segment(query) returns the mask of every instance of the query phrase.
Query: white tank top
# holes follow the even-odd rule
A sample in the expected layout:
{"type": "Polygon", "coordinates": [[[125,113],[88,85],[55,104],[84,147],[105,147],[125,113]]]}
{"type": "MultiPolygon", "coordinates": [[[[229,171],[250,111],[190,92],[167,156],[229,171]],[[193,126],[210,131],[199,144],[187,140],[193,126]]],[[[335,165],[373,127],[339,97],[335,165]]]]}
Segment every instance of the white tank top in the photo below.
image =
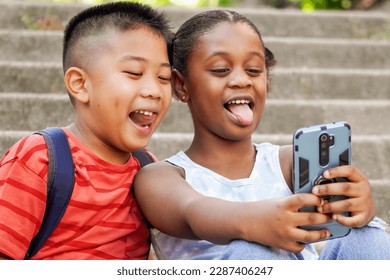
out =
{"type": "MultiPolygon", "coordinates": [[[[290,196],[292,194],[283,176],[279,161],[279,146],[274,145],[267,143],[261,144],[254,144],[257,152],[255,164],[249,178],[233,180],[228,179],[210,170],[195,163],[182,151],[167,159],[167,161],[184,169],[185,173],[186,181],[191,185],[193,189],[206,196],[223,199],[231,201],[248,202],[290,196]]],[[[220,259],[226,246],[227,245],[216,245],[207,241],[201,240],[191,240],[175,238],[154,230],[153,235],[154,248],[159,258],[166,259],[220,259]]],[[[303,258],[308,259],[315,259],[319,257],[311,244],[302,251],[303,258]]],[[[279,249],[281,258],[289,258],[290,253],[279,249]]]]}

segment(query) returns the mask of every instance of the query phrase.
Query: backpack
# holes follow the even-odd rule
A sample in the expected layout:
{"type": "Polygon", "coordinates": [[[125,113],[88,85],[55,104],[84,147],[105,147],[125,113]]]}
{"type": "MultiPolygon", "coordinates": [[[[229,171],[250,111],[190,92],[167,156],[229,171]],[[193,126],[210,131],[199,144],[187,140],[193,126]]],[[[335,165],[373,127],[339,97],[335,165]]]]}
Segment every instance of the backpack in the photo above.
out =
{"type": "MultiPolygon", "coordinates": [[[[60,128],[53,127],[42,130],[35,133],[43,136],[48,150],[48,162],[47,195],[46,209],[40,230],[31,242],[30,246],[26,254],[25,259],[30,259],[41,247],[57,226],[63,215],[66,209],[73,191],[75,176],[73,160],[68,139],[64,131],[60,128]]],[[[141,168],[150,163],[155,162],[150,154],[144,150],[139,150],[131,154],[139,161],[141,168]]]]}

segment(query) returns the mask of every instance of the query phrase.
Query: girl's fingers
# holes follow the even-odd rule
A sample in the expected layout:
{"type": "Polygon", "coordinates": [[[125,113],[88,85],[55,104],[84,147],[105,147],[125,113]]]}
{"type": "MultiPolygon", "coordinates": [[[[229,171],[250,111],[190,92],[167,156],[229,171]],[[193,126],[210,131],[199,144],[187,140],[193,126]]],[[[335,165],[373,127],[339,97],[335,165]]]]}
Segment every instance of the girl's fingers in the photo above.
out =
{"type": "Polygon", "coordinates": [[[323,224],[328,222],[331,220],[331,216],[322,213],[312,212],[300,212],[298,218],[297,216],[296,221],[299,225],[303,226],[308,225],[312,225],[323,224]]]}
{"type": "Polygon", "coordinates": [[[308,193],[301,193],[299,194],[295,194],[291,196],[286,199],[286,208],[295,211],[297,211],[304,206],[320,206],[324,203],[323,199],[316,195],[308,193]]]}
{"type": "Polygon", "coordinates": [[[317,209],[319,213],[330,213],[349,212],[355,212],[364,211],[366,207],[362,204],[360,199],[347,198],[341,200],[330,202],[326,202],[321,206],[317,208],[317,209]]]}
{"type": "Polygon", "coordinates": [[[350,216],[346,216],[339,214],[335,214],[332,216],[333,220],[334,220],[341,224],[345,226],[354,227],[360,227],[366,223],[363,222],[361,222],[366,220],[366,218],[363,213],[359,214],[358,214],[351,217],[350,216]]]}
{"type": "Polygon", "coordinates": [[[369,184],[366,185],[364,184],[349,182],[340,182],[336,183],[333,183],[314,186],[312,190],[313,194],[320,196],[339,195],[343,195],[349,197],[366,197],[370,196],[371,189],[369,184]]]}
{"type": "Polygon", "coordinates": [[[296,242],[303,243],[309,243],[316,242],[320,240],[327,239],[331,236],[330,232],[326,229],[314,230],[307,230],[299,228],[297,228],[293,231],[292,231],[291,235],[296,242]]]}
{"type": "Polygon", "coordinates": [[[328,179],[330,179],[340,177],[346,177],[352,182],[359,182],[367,179],[361,171],[355,167],[350,165],[347,165],[343,166],[339,166],[331,168],[325,171],[324,170],[323,176],[328,179]]]}

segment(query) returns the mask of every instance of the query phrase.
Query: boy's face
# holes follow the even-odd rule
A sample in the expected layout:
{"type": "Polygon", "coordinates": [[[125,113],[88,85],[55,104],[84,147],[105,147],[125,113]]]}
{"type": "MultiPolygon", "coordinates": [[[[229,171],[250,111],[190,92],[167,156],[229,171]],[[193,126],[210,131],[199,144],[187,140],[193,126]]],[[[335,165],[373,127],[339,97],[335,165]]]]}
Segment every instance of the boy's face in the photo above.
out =
{"type": "Polygon", "coordinates": [[[87,107],[84,111],[86,125],[97,142],[101,145],[100,149],[105,149],[109,152],[125,154],[146,147],[153,133],[168,109],[171,101],[171,86],[170,82],[171,70],[168,58],[166,44],[163,38],[145,27],[137,29],[103,35],[107,43],[103,43],[94,59],[86,68],[87,79],[85,83],[89,96],[87,107]]]}
{"type": "Polygon", "coordinates": [[[209,32],[201,36],[197,42],[197,46],[190,55],[187,66],[188,73],[185,82],[190,98],[188,102],[194,121],[196,129],[206,131],[228,140],[238,140],[250,137],[257,127],[261,119],[265,103],[267,79],[265,64],[264,48],[257,34],[246,23],[221,23],[209,32]]]}

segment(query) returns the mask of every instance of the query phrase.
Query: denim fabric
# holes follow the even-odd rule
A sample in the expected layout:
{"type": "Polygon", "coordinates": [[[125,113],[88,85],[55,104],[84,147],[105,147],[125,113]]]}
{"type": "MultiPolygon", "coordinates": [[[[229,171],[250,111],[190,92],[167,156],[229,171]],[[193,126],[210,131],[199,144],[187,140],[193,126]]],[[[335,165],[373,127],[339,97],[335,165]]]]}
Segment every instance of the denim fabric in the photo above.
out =
{"type": "Polygon", "coordinates": [[[376,218],[366,226],[361,228],[353,228],[349,235],[344,237],[327,241],[320,255],[320,259],[327,260],[390,260],[390,235],[385,230],[385,223],[378,218],[376,218]]]}

